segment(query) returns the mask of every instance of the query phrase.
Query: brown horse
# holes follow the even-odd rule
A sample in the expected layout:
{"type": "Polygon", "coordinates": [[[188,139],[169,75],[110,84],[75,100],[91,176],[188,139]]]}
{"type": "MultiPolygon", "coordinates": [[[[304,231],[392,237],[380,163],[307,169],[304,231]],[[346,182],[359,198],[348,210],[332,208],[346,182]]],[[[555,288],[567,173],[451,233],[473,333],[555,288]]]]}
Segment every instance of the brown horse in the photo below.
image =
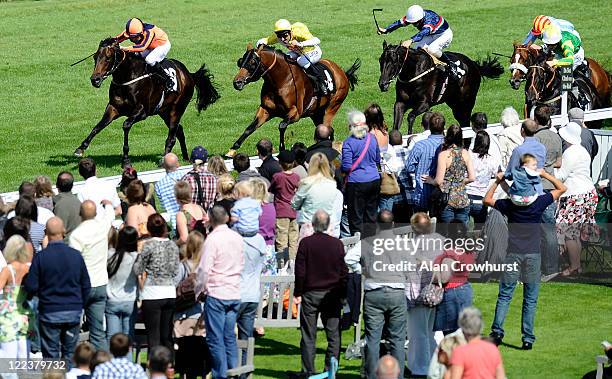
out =
{"type": "Polygon", "coordinates": [[[360,65],[358,58],[348,71],[343,71],[338,65],[329,60],[321,60],[331,73],[333,78],[335,90],[324,96],[317,95],[310,79],[299,66],[280,50],[276,50],[268,46],[261,46],[255,50],[249,43],[243,56],[237,63],[239,70],[233,81],[234,88],[240,92],[248,83],[255,82],[262,78],[264,82],[262,88],[260,98],[260,105],[252,122],[233,145],[226,155],[232,157],[247,137],[263,124],[272,118],[277,117],[283,118],[279,125],[280,137],[279,149],[284,151],[284,135],[288,125],[296,122],[302,118],[311,118],[315,125],[324,124],[332,128],[332,120],[347,96],[349,89],[353,90],[357,82],[356,72],[360,65]]]}
{"type": "MultiPolygon", "coordinates": [[[[512,88],[516,90],[520,87],[520,83],[526,79],[528,68],[536,63],[543,53],[541,47],[534,45],[529,46],[513,43],[513,53],[510,59],[510,67],[511,75],[510,84],[512,88]]],[[[598,108],[602,108],[610,106],[610,97],[612,93],[611,77],[609,73],[596,61],[590,58],[587,58],[590,74],[590,79],[593,86],[597,93],[598,108]]],[[[527,108],[527,99],[526,97],[525,108],[525,117],[530,112],[527,108]]]]}
{"type": "Polygon", "coordinates": [[[112,81],[109,90],[109,100],[102,118],[76,150],[75,155],[80,157],[96,135],[117,118],[123,116],[127,117],[123,124],[124,137],[122,161],[123,166],[129,164],[128,154],[129,150],[128,137],[132,125],[152,115],[159,115],[164,121],[169,129],[164,154],[170,152],[178,138],[183,159],[189,160],[183,128],[180,120],[196,89],[197,93],[196,107],[199,113],[218,100],[220,96],[212,81],[213,76],[203,64],[196,73],[190,73],[182,63],[176,60],[170,60],[168,65],[171,72],[173,71],[177,82],[177,92],[164,92],[163,80],[149,71],[145,60],[138,54],[123,51],[113,38],[102,40],[94,57],[95,66],[91,78],[92,85],[98,89],[107,77],[112,76],[112,81]]]}

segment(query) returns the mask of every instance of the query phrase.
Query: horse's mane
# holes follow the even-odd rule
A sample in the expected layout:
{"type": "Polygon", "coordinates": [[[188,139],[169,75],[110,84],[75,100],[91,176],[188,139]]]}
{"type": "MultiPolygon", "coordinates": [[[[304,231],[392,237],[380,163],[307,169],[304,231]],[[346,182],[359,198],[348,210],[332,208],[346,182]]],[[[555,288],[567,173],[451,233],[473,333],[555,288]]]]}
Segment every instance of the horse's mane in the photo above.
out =
{"type": "Polygon", "coordinates": [[[274,48],[273,46],[267,45],[263,45],[259,48],[259,52],[260,51],[272,52],[276,54],[284,55],[284,53],[282,50],[274,48]]]}
{"type": "Polygon", "coordinates": [[[108,37],[100,41],[99,46],[99,48],[108,47],[113,45],[117,42],[116,41],[113,37],[108,37]]]}

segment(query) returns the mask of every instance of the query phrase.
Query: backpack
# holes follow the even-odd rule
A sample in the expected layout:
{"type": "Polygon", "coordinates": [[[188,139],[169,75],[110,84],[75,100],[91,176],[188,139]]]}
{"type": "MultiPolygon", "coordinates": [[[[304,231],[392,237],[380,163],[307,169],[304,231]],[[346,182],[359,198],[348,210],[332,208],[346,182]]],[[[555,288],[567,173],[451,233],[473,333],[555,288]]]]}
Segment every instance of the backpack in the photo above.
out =
{"type": "Polygon", "coordinates": [[[189,308],[196,304],[197,300],[196,299],[195,289],[196,281],[196,276],[195,272],[191,272],[188,262],[184,261],[183,264],[186,270],[187,275],[184,279],[180,281],[176,289],[176,293],[175,308],[178,312],[189,308]]]}

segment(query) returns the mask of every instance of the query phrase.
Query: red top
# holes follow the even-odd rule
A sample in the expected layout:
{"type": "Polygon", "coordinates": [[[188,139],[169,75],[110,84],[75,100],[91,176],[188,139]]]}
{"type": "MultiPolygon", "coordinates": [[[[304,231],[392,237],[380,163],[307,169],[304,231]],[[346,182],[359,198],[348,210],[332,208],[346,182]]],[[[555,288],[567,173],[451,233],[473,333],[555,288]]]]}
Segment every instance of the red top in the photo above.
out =
{"type": "Polygon", "coordinates": [[[466,265],[475,263],[474,253],[452,250],[444,250],[441,255],[435,258],[434,264],[441,264],[444,259],[448,258],[457,261],[451,265],[452,271],[451,276],[448,282],[444,284],[444,289],[449,289],[458,287],[468,282],[468,277],[470,272],[466,266],[466,265]]]}
{"type": "Polygon", "coordinates": [[[495,378],[496,369],[502,362],[501,355],[497,347],[492,343],[478,338],[472,340],[464,345],[458,346],[452,351],[451,360],[451,366],[463,366],[463,372],[462,379],[488,379],[495,378]]]}
{"type": "Polygon", "coordinates": [[[291,206],[291,201],[295,194],[298,188],[300,180],[299,175],[293,172],[288,172],[283,171],[273,174],[270,188],[270,192],[275,195],[274,202],[274,206],[276,210],[276,218],[285,218],[294,219],[297,217],[297,213],[291,206]]]}

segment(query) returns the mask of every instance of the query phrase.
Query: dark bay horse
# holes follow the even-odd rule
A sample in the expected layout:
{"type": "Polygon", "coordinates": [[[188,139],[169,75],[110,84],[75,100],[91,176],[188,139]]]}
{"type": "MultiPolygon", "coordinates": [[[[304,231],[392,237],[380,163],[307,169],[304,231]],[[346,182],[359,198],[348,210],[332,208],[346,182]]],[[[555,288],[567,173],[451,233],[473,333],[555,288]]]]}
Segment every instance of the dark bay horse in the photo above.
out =
{"type": "Polygon", "coordinates": [[[427,111],[434,105],[444,103],[448,104],[452,111],[454,116],[462,127],[469,127],[469,121],[476,99],[482,77],[497,79],[504,71],[497,59],[488,58],[482,62],[476,62],[462,54],[456,53],[448,53],[453,59],[461,61],[461,68],[466,73],[457,81],[447,80],[447,74],[436,68],[432,58],[428,53],[421,49],[408,49],[400,45],[387,44],[384,40],[382,54],[379,59],[381,75],[379,81],[380,90],[386,93],[392,81],[396,79],[396,99],[394,107],[394,123],[393,128],[399,130],[405,113],[408,109],[412,109],[408,116],[408,133],[412,133],[413,124],[417,116],[427,111]]]}
{"type": "Polygon", "coordinates": [[[212,81],[213,77],[204,64],[196,73],[190,73],[182,63],[176,60],[170,60],[170,66],[175,75],[178,89],[174,92],[164,92],[163,80],[149,71],[145,61],[140,55],[123,51],[110,37],[100,42],[99,47],[94,56],[95,65],[91,79],[92,86],[99,88],[106,77],[113,76],[109,91],[109,100],[102,118],[76,150],[75,155],[81,157],[93,138],[116,118],[123,116],[127,117],[123,124],[124,137],[122,161],[123,166],[129,164],[128,154],[129,150],[128,137],[132,125],[150,116],[158,114],[169,128],[165,146],[164,154],[170,152],[178,138],[183,159],[189,160],[183,127],[179,122],[196,89],[197,91],[196,107],[199,113],[218,100],[220,96],[212,81]]]}
{"type": "MultiPolygon", "coordinates": [[[[548,58],[546,55],[542,54],[529,67],[526,75],[525,94],[526,109],[529,115],[537,106],[545,105],[552,109],[552,114],[559,114],[561,110],[561,74],[559,69],[552,68],[546,63],[548,58]]],[[[590,109],[598,109],[606,106],[606,99],[601,97],[592,83],[581,75],[574,78],[574,82],[578,87],[580,92],[589,99],[590,109]]],[[[575,107],[580,107],[580,104],[571,91],[568,94],[568,109],[575,107]]],[[[601,127],[601,122],[591,122],[586,124],[591,128],[596,128],[601,127]]]]}
{"type": "MultiPolygon", "coordinates": [[[[510,61],[510,67],[511,75],[510,84],[512,88],[516,90],[520,87],[520,83],[526,80],[528,68],[544,57],[545,55],[540,46],[534,45],[529,46],[513,43],[513,52],[510,61]]],[[[590,81],[597,94],[598,103],[597,108],[604,108],[610,106],[610,97],[612,93],[612,88],[610,74],[596,61],[590,58],[586,58],[590,73],[590,81]]],[[[527,117],[531,110],[527,96],[527,91],[525,92],[525,116],[527,117]]],[[[596,109],[594,105],[592,108],[596,109]]]]}
{"type": "Polygon", "coordinates": [[[280,50],[276,50],[268,46],[261,46],[255,49],[249,44],[245,53],[238,61],[239,70],[233,81],[234,88],[240,91],[249,83],[255,82],[263,77],[263,84],[260,96],[260,104],[254,119],[226,155],[232,157],[247,137],[263,124],[272,118],[277,117],[283,118],[279,125],[280,137],[279,149],[284,151],[284,134],[288,125],[296,122],[302,118],[311,118],[315,125],[324,124],[331,128],[333,119],[348,94],[349,89],[353,90],[358,80],[356,74],[360,64],[358,58],[349,69],[345,71],[332,61],[324,59],[320,61],[330,70],[334,82],[335,90],[324,96],[318,96],[315,92],[311,81],[301,68],[280,50]]]}

